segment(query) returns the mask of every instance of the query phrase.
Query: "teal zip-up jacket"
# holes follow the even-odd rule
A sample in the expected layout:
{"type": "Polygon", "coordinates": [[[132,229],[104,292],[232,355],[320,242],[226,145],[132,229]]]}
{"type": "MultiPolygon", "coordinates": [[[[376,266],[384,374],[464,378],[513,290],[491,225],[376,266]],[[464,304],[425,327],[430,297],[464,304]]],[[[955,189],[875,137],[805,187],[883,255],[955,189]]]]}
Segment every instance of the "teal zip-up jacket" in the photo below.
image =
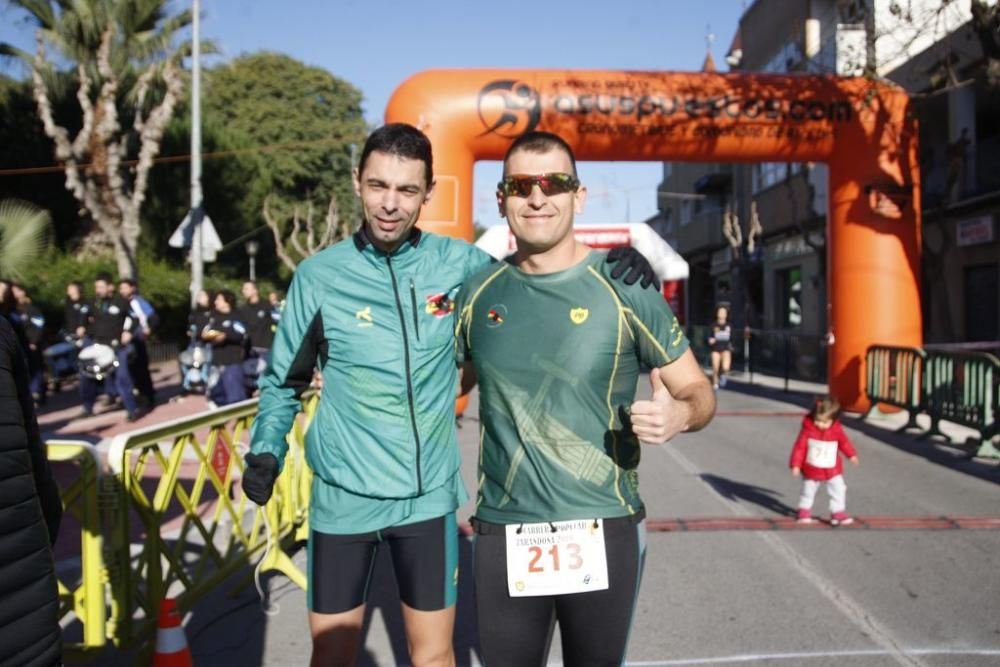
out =
{"type": "MultiPolygon", "coordinates": [[[[251,452],[273,454],[282,466],[287,449],[286,437],[300,408],[300,396],[309,386],[315,366],[322,370],[323,386],[318,410],[306,436],[306,460],[321,483],[372,499],[413,499],[451,482],[460,465],[454,415],[457,375],[453,352],[454,298],[465,279],[493,261],[487,254],[465,242],[416,230],[398,249],[388,255],[370,244],[363,230],[301,263],[295,272],[261,386],[259,410],[251,432],[251,452]]],[[[321,519],[323,507],[313,507],[313,518],[321,519]]],[[[330,496],[318,492],[314,483],[312,499],[330,496]]]]}

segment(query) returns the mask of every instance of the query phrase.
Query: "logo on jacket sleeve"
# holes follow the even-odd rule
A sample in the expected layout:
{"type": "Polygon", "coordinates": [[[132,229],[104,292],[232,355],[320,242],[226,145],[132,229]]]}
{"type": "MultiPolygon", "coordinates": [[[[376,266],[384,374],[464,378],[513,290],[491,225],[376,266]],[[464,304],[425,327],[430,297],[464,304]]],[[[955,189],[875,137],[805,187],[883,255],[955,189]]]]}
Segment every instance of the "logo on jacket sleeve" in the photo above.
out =
{"type": "Polygon", "coordinates": [[[570,311],[570,319],[574,324],[579,325],[583,323],[588,318],[589,314],[589,309],[583,308],[572,308],[570,311]]]}
{"type": "Polygon", "coordinates": [[[366,306],[364,309],[356,311],[355,316],[358,321],[357,326],[361,328],[365,328],[373,326],[374,323],[370,306],[366,306]]]}

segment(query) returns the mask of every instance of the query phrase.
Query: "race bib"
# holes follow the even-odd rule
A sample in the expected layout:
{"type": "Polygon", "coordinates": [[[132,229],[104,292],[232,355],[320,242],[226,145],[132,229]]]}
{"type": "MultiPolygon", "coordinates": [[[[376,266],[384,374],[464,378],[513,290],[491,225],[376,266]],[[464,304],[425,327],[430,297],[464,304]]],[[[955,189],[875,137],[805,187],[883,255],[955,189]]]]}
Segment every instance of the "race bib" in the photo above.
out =
{"type": "Polygon", "coordinates": [[[838,454],[838,445],[837,441],[828,441],[809,438],[807,441],[807,453],[806,462],[813,467],[826,469],[835,467],[838,454]]]}
{"type": "Polygon", "coordinates": [[[602,519],[588,519],[506,526],[507,577],[509,594],[513,597],[569,594],[608,589],[607,563],[602,519]]]}

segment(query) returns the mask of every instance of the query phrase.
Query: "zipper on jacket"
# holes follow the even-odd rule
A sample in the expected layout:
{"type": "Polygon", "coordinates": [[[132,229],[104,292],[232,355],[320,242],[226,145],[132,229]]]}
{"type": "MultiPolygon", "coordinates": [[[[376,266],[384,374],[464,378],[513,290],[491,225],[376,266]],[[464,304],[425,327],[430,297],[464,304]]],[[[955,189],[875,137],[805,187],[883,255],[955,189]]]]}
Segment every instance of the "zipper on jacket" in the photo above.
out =
{"type": "Polygon", "coordinates": [[[420,341],[420,336],[418,319],[417,304],[414,281],[411,277],[410,282],[410,291],[415,333],[417,341],[420,341]]]}
{"type": "Polygon", "coordinates": [[[389,270],[403,337],[404,357],[404,367],[406,378],[407,394],[412,428],[416,446],[416,460],[418,495],[422,495],[421,450],[420,439],[415,416],[415,410],[408,339],[404,310],[403,310],[395,274],[391,262],[391,256],[387,255],[386,259],[389,270]]]}

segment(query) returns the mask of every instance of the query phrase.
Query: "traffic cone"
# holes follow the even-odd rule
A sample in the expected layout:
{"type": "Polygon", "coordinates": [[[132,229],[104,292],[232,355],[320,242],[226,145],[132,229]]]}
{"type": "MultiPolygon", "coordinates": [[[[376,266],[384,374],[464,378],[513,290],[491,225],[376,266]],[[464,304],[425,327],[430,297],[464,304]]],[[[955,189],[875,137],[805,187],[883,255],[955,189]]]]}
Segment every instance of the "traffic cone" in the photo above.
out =
{"type": "Polygon", "coordinates": [[[192,657],[186,641],[181,616],[177,609],[175,600],[171,598],[161,600],[158,624],[156,644],[152,663],[152,667],[193,667],[192,657]]]}

